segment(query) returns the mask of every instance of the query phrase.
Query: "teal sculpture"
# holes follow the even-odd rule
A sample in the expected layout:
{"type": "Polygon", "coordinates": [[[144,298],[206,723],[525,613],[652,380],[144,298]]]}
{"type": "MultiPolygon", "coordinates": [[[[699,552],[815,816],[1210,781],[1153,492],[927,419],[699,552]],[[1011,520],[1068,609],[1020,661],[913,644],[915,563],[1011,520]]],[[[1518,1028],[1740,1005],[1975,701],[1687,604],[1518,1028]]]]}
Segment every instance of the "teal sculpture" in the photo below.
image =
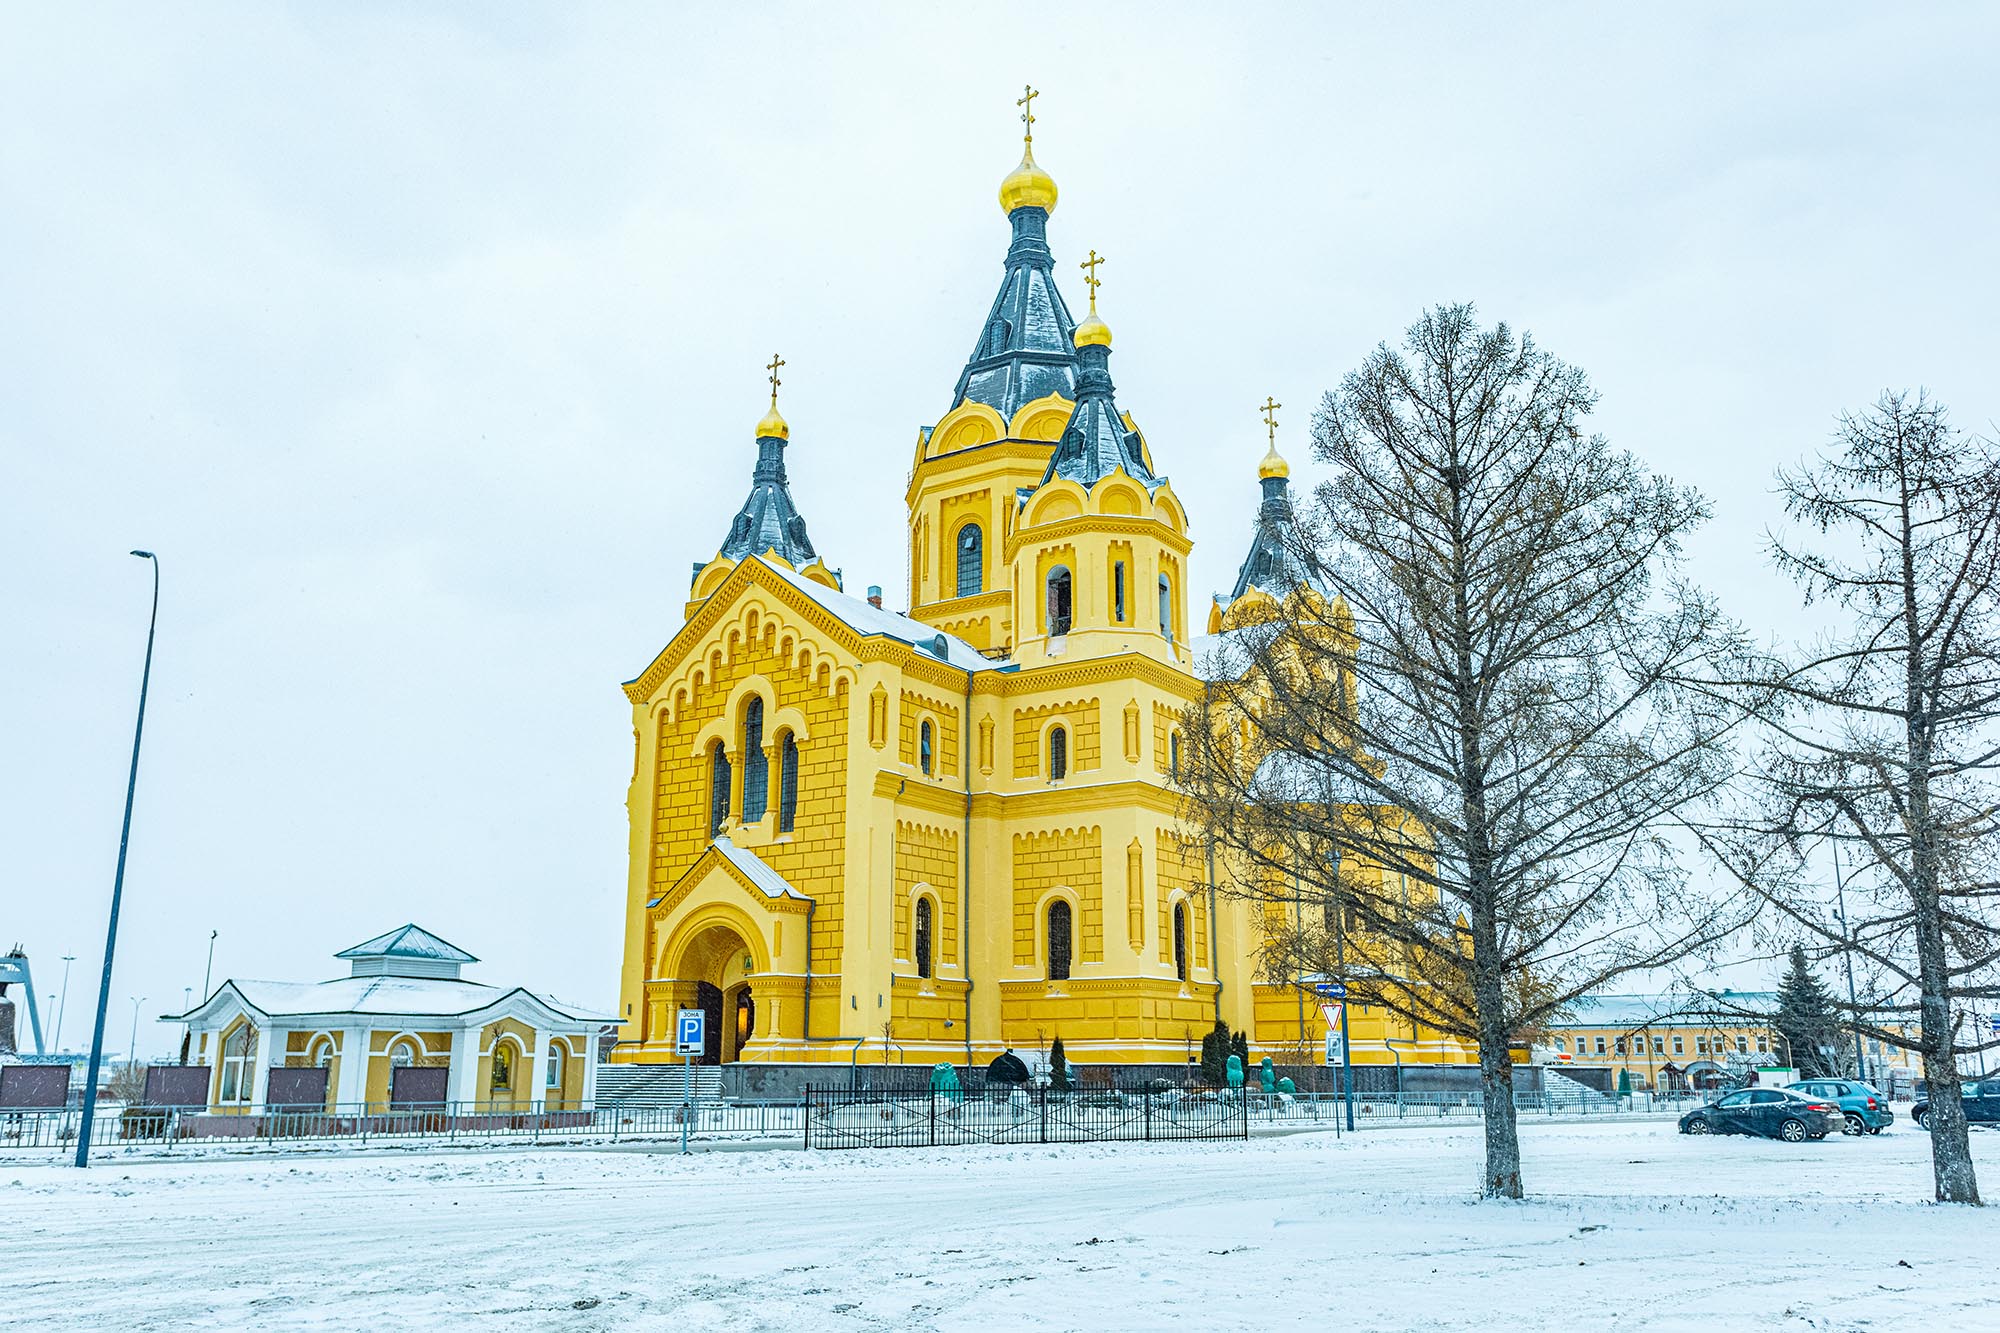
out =
{"type": "Polygon", "coordinates": [[[1277,1089],[1280,1093],[1288,1095],[1294,1094],[1296,1090],[1293,1080],[1288,1077],[1278,1079],[1277,1089]]]}
{"type": "Polygon", "coordinates": [[[1233,1053],[1228,1058],[1226,1069],[1226,1075],[1229,1088],[1233,1090],[1240,1090],[1244,1084],[1244,1069],[1241,1057],[1233,1053]]]}
{"type": "Polygon", "coordinates": [[[1268,1055],[1262,1058],[1259,1069],[1260,1082],[1263,1092],[1267,1094],[1275,1092],[1277,1088],[1277,1078],[1272,1057],[1268,1055]]]}
{"type": "Polygon", "coordinates": [[[961,1085],[954,1066],[948,1063],[939,1063],[933,1066],[930,1081],[931,1091],[935,1094],[942,1094],[946,1099],[955,1103],[961,1101],[963,1094],[961,1085]]]}

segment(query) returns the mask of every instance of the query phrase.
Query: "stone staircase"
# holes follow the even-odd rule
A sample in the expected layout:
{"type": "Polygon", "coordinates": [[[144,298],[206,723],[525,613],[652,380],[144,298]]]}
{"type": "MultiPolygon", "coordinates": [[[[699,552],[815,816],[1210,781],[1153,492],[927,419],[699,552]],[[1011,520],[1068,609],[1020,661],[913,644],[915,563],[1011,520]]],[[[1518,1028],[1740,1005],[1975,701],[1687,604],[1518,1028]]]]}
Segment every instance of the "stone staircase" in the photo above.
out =
{"type": "Polygon", "coordinates": [[[1553,1107],[1596,1110],[1614,1107],[1616,1098],[1601,1092],[1548,1066],[1543,1066],[1544,1093],[1547,1103],[1553,1107]]]}
{"type": "Polygon", "coordinates": [[[599,1107],[626,1106],[669,1108],[677,1107],[688,1101],[713,1101],[719,1097],[721,1072],[717,1066],[693,1066],[691,1079],[683,1065],[624,1065],[604,1065],[598,1072],[596,1102],[599,1107]]]}

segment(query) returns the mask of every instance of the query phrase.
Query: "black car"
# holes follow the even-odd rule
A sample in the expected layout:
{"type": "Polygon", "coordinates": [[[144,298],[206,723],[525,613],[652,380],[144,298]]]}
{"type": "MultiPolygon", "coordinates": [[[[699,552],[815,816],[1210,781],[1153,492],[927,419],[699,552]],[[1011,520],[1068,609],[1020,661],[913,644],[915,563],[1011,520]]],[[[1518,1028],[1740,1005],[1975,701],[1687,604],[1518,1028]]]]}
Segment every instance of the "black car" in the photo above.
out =
{"type": "MultiPolygon", "coordinates": [[[[1961,1096],[1966,1120],[1970,1123],[2000,1123],[2000,1077],[1991,1077],[1979,1082],[1965,1082],[1961,1088],[1961,1096]]],[[[1911,1117],[1921,1127],[1928,1128],[1929,1097],[1925,1096],[1914,1102],[1911,1117]]]]}
{"type": "Polygon", "coordinates": [[[1717,1102],[1688,1112],[1678,1123],[1683,1134],[1749,1134],[1796,1142],[1819,1140],[1842,1129],[1845,1119],[1838,1104],[1783,1089],[1750,1088],[1728,1093],[1717,1102]]]}

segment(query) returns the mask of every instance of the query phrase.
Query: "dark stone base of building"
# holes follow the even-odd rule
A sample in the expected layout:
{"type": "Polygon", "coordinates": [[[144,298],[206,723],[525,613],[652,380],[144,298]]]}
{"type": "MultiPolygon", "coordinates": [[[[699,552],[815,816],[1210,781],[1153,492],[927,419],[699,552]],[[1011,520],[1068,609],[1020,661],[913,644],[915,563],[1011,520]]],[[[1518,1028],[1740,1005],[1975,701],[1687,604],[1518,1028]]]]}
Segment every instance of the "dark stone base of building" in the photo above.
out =
{"type": "MultiPolygon", "coordinates": [[[[930,1086],[930,1065],[866,1065],[746,1063],[721,1065],[719,1093],[724,1099],[754,1101],[789,1101],[801,1099],[808,1087],[879,1092],[922,1092],[930,1086]]],[[[1399,1090],[1407,1094],[1475,1094],[1481,1087],[1478,1067],[1406,1064],[1402,1067],[1365,1065],[1353,1068],[1354,1091],[1358,1094],[1394,1095],[1399,1090]]],[[[1176,1087],[1199,1086],[1200,1074],[1186,1064],[1073,1065],[1077,1082],[1088,1087],[1099,1073],[1114,1075],[1119,1086],[1127,1088],[1157,1077],[1176,1087]]],[[[1344,1090],[1339,1068],[1319,1066],[1278,1066],[1278,1076],[1291,1078],[1298,1093],[1338,1093],[1344,1090]]],[[[1537,1094],[1542,1090],[1541,1069],[1533,1066],[1517,1066],[1514,1071],[1516,1092],[1537,1094]]],[[[1247,1076],[1251,1088],[1258,1086],[1255,1066],[1247,1076]]],[[[979,1075],[967,1079],[961,1067],[961,1082],[970,1087],[979,1075]]]]}

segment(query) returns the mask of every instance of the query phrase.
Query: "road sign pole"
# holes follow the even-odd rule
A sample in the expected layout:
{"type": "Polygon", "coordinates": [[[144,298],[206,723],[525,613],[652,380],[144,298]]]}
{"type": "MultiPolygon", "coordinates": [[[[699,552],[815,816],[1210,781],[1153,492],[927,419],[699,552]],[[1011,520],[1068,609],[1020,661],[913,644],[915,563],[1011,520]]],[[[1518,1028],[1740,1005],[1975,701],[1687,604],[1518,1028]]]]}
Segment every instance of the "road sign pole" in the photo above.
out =
{"type": "Polygon", "coordinates": [[[1349,1030],[1348,1001],[1343,997],[1341,1001],[1341,1032],[1343,1083],[1345,1095],[1345,1119],[1347,1132],[1353,1132],[1355,1128],[1354,1115],[1354,1097],[1349,1030]]]}
{"type": "Polygon", "coordinates": [[[689,1154],[689,1119],[691,1112],[692,1055],[684,1055],[684,1101],[682,1111],[681,1155],[689,1154]]]}

